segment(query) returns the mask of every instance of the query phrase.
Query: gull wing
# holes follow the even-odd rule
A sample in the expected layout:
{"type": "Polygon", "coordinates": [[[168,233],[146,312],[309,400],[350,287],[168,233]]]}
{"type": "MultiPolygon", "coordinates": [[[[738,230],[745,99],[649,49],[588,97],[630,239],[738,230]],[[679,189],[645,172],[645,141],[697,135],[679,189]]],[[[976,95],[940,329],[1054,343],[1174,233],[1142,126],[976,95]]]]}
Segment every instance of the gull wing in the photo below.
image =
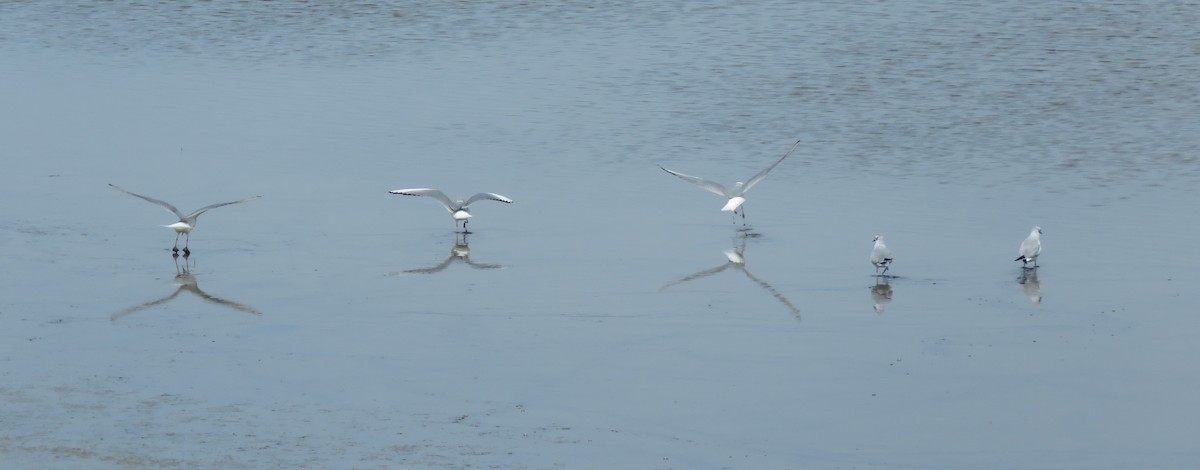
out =
{"type": "Polygon", "coordinates": [[[209,205],[196,210],[189,214],[185,217],[181,217],[181,219],[193,219],[205,212],[211,209],[228,205],[241,203],[253,200],[261,197],[260,195],[234,201],[214,204],[209,205]]]}
{"type": "Polygon", "coordinates": [[[182,220],[186,217],[174,206],[164,201],[131,192],[113,184],[109,184],[109,186],[120,191],[133,196],[158,205],[163,207],[174,214],[182,220]]]}
{"type": "Polygon", "coordinates": [[[486,199],[493,200],[510,204],[514,202],[511,199],[501,195],[493,193],[477,193],[469,198],[464,202],[463,207],[467,207],[472,203],[479,200],[486,199]]]}
{"type": "Polygon", "coordinates": [[[752,177],[743,185],[739,194],[733,196],[739,196],[745,193],[764,178],[767,174],[769,172],[790,155],[799,144],[799,139],[788,152],[784,154],[781,158],[768,167],[752,177]]]}
{"type": "Polygon", "coordinates": [[[726,188],[721,184],[701,178],[673,171],[659,165],[659,167],[665,171],[686,181],[690,182],[719,195],[728,197],[726,194],[726,188]]]}
{"type": "Polygon", "coordinates": [[[881,263],[890,262],[893,258],[891,250],[884,246],[876,245],[873,250],[871,260],[873,264],[880,265],[881,263]]]}
{"type": "Polygon", "coordinates": [[[1026,258],[1031,258],[1040,254],[1040,240],[1034,238],[1031,236],[1023,241],[1020,247],[1019,254],[1026,258]]]}
{"type": "Polygon", "coordinates": [[[428,196],[437,199],[451,214],[462,207],[455,207],[455,203],[450,200],[444,193],[437,189],[425,188],[415,188],[411,189],[401,189],[388,191],[393,194],[412,196],[428,196]]]}

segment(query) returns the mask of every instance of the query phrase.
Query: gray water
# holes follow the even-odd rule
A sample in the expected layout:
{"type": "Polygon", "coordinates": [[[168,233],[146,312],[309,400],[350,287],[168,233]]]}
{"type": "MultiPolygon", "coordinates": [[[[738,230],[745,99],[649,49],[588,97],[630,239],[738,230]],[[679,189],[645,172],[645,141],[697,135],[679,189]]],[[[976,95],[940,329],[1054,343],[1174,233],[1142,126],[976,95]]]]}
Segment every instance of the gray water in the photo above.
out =
{"type": "Polygon", "coordinates": [[[1200,459],[1200,374],[1196,374],[1198,185],[1200,173],[1200,4],[1172,2],[774,2],[360,3],[240,2],[0,2],[0,199],[0,466],[7,468],[275,468],[1190,468],[1200,459]],[[748,194],[746,225],[719,210],[725,200],[660,171],[657,165],[730,183],[763,169],[799,138],[800,148],[748,194]],[[107,187],[111,183],[171,202],[184,210],[260,194],[260,200],[213,210],[200,218],[188,259],[170,257],[173,215],[107,187]],[[514,198],[515,204],[478,202],[464,248],[444,210],[432,199],[388,195],[388,189],[438,187],[458,197],[485,190],[514,198]],[[1012,259],[1033,225],[1044,228],[1041,268],[1027,273],[1012,259]],[[874,234],[884,234],[896,257],[889,280],[878,280],[868,260],[874,234]]]}

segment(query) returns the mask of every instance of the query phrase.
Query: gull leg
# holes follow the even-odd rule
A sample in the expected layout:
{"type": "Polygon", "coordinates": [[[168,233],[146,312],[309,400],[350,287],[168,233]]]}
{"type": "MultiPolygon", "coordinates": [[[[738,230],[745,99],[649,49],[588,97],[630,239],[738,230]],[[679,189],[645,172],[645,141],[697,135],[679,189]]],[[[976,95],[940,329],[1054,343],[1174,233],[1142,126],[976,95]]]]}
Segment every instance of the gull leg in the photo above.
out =
{"type": "Polygon", "coordinates": [[[183,250],[185,258],[189,256],[190,252],[189,248],[190,238],[190,232],[188,232],[185,236],[185,246],[183,250]]]}
{"type": "Polygon", "coordinates": [[[178,239],[181,233],[177,232],[177,235],[174,246],[173,245],[172,251],[173,253],[177,253],[179,251],[177,246],[178,244],[178,239]]]}
{"type": "Polygon", "coordinates": [[[464,219],[463,224],[463,233],[466,234],[471,233],[468,231],[467,224],[469,221],[469,219],[464,219]]]}

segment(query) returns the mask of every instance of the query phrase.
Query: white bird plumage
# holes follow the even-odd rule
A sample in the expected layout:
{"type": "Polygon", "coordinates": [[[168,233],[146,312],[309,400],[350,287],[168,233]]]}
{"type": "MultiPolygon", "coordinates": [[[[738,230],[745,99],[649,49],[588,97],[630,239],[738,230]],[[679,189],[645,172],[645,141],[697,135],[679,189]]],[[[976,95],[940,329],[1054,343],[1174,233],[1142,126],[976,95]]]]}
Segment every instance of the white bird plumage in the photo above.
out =
{"type": "Polygon", "coordinates": [[[1023,261],[1023,267],[1027,266],[1029,262],[1034,262],[1034,268],[1038,267],[1037,263],[1037,259],[1043,249],[1040,240],[1040,236],[1042,232],[1040,226],[1035,226],[1029,235],[1021,244],[1019,248],[1019,255],[1014,261],[1023,261]]]}
{"type": "Polygon", "coordinates": [[[510,204],[514,203],[512,199],[498,194],[484,192],[478,193],[464,200],[462,199],[452,200],[440,190],[429,188],[415,188],[411,189],[401,189],[388,191],[393,194],[412,196],[429,196],[439,201],[451,214],[455,222],[456,231],[460,220],[463,224],[463,233],[467,233],[467,220],[472,217],[467,207],[474,202],[481,200],[492,200],[510,204]]]}
{"type": "Polygon", "coordinates": [[[874,246],[871,254],[870,261],[876,268],[877,275],[885,275],[893,259],[892,251],[886,245],[882,235],[876,235],[874,238],[874,246]],[[881,267],[883,271],[880,274],[881,267]]]}
{"type": "Polygon", "coordinates": [[[172,251],[177,252],[178,237],[182,234],[186,234],[184,252],[189,253],[188,244],[190,240],[190,233],[196,226],[198,217],[205,212],[212,209],[228,205],[241,203],[253,200],[262,196],[255,196],[234,201],[212,204],[198,209],[186,215],[182,213],[174,206],[164,201],[135,193],[122,188],[113,184],[108,185],[117,190],[160,206],[179,217],[179,222],[163,226],[176,230],[177,236],[172,251]]]}
{"type": "MultiPolygon", "coordinates": [[[[699,186],[704,189],[727,198],[727,202],[721,211],[727,211],[738,212],[745,200],[744,194],[766,177],[768,173],[790,155],[801,141],[797,141],[790,150],[772,164],[749,179],[745,182],[736,182],[733,186],[728,188],[719,183],[698,177],[677,172],[666,168],[661,165],[658,166],[668,173],[699,186]]],[[[741,212],[744,219],[744,208],[741,212]]]]}

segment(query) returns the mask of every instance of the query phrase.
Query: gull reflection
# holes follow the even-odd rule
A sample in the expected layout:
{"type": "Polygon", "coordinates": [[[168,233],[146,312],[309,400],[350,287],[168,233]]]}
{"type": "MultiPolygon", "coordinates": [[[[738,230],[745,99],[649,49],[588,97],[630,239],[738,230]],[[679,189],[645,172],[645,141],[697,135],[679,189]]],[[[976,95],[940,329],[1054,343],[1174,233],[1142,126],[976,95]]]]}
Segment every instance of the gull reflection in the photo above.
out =
{"type": "Polygon", "coordinates": [[[876,284],[870,287],[874,310],[879,314],[883,314],[887,304],[892,300],[893,292],[888,280],[886,276],[877,277],[876,284]]]}
{"type": "MultiPolygon", "coordinates": [[[[110,317],[114,321],[124,316],[166,303],[177,297],[183,291],[189,292],[208,302],[253,314],[262,314],[257,309],[237,302],[210,295],[199,288],[195,277],[190,273],[189,255],[184,254],[182,266],[177,255],[172,256],[174,260],[176,272],[173,282],[177,287],[175,291],[163,297],[121,310],[110,317]]],[[[194,260],[190,261],[194,267],[194,260]]]]}
{"type": "Polygon", "coordinates": [[[731,268],[740,271],[751,280],[766,290],[794,314],[799,320],[800,312],[789,300],[771,285],[755,276],[747,269],[744,254],[746,243],[748,236],[740,236],[741,242],[730,249],[723,251],[728,261],[721,265],[694,273],[662,287],[659,291],[697,279],[710,276],[731,268]]]}
{"type": "Polygon", "coordinates": [[[1040,304],[1042,297],[1040,293],[1040,283],[1038,277],[1038,273],[1037,269],[1022,269],[1021,273],[1018,277],[1017,282],[1021,286],[1024,293],[1030,300],[1033,304],[1040,304]]]}
{"type": "Polygon", "coordinates": [[[462,262],[475,269],[495,269],[503,266],[497,264],[479,263],[473,261],[469,258],[470,250],[467,238],[468,234],[464,233],[456,233],[455,243],[446,259],[436,266],[425,268],[419,268],[406,270],[403,272],[410,273],[431,274],[439,272],[445,269],[451,264],[455,262],[462,262]]]}

